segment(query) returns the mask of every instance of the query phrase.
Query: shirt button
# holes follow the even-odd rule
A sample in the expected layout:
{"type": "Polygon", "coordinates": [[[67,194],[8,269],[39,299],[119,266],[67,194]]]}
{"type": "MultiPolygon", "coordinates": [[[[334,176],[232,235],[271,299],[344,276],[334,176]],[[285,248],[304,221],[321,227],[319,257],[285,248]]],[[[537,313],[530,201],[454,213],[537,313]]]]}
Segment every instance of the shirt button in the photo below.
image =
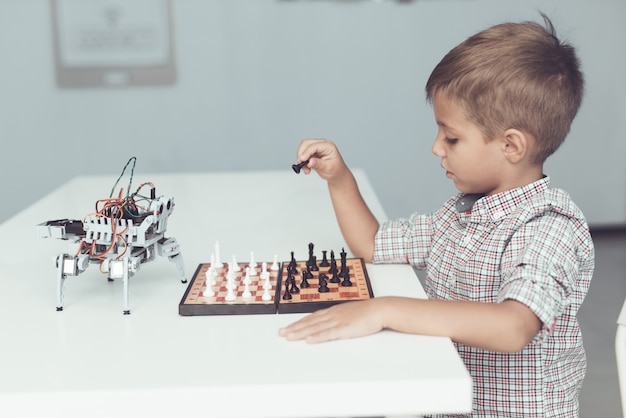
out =
{"type": "Polygon", "coordinates": [[[493,213],[493,217],[495,220],[499,220],[501,218],[505,216],[505,213],[502,211],[497,211],[493,213]]]}

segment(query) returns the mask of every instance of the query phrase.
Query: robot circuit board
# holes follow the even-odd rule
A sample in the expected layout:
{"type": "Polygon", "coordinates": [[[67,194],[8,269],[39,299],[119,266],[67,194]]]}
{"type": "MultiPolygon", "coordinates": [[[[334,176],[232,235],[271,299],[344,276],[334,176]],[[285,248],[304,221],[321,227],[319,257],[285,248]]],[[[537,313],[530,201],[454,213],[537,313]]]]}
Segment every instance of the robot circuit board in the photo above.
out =
{"type": "Polygon", "coordinates": [[[325,250],[323,259],[318,263],[311,246],[309,259],[305,261],[296,261],[293,254],[290,261],[257,264],[239,263],[224,264],[218,263],[203,263],[199,264],[179,305],[179,314],[184,316],[201,315],[230,315],[292,313],[308,313],[340,303],[351,301],[366,300],[374,297],[364,261],[360,258],[347,258],[343,250],[340,260],[336,260],[332,250],[329,259],[325,250]]]}

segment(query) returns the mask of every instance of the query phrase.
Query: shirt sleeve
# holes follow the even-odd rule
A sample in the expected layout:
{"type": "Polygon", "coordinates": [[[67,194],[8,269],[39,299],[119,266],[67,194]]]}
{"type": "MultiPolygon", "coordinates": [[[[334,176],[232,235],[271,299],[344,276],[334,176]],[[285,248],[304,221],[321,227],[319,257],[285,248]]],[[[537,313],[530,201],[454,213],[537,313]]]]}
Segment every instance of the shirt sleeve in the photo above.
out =
{"type": "Polygon", "coordinates": [[[373,259],[373,263],[407,263],[419,268],[424,268],[428,257],[430,246],[431,238],[433,234],[433,216],[426,214],[413,214],[409,219],[403,218],[388,221],[380,225],[379,229],[375,237],[375,243],[373,259]]]}
{"type": "Polygon", "coordinates": [[[502,284],[498,297],[498,303],[508,299],[514,299],[528,306],[544,324],[533,342],[538,343],[550,334],[554,328],[557,319],[565,310],[570,302],[569,298],[574,291],[578,277],[577,241],[569,218],[555,213],[549,213],[527,223],[513,235],[503,255],[502,264],[502,284]]]}

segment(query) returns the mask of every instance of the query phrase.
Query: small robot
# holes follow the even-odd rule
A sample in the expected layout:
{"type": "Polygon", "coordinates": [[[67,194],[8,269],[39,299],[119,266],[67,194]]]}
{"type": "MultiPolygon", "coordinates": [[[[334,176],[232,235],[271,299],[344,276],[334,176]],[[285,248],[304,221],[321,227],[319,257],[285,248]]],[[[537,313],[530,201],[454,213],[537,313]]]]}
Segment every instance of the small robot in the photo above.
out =
{"type": "Polygon", "coordinates": [[[87,216],[82,220],[63,219],[46,221],[36,226],[37,236],[44,238],[56,238],[70,241],[71,252],[58,255],[55,260],[57,272],[57,311],[62,311],[64,304],[64,281],[69,276],[77,276],[86,270],[90,264],[99,264],[101,273],[107,274],[108,281],[123,278],[124,300],[124,315],[130,314],[129,303],[129,280],[139,269],[141,264],[155,260],[156,256],[165,257],[176,264],[182,283],[187,283],[182,256],[176,238],[165,238],[168,219],[174,208],[174,198],[164,196],[156,197],[156,189],[153,183],[142,183],[135,193],[124,196],[121,189],[118,197],[101,199],[96,202],[96,212],[87,216]],[[140,191],[147,186],[151,186],[149,197],[140,195],[140,191]]]}

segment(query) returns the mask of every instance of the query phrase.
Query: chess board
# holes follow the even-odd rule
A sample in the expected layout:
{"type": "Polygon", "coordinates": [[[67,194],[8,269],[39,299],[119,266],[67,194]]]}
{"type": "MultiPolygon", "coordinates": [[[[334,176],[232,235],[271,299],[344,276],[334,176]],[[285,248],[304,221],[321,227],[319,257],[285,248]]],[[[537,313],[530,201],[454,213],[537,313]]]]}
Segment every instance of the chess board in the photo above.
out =
{"type": "Polygon", "coordinates": [[[249,263],[237,263],[240,269],[234,275],[234,282],[236,287],[233,291],[235,300],[227,300],[228,291],[227,287],[228,283],[227,276],[229,266],[225,263],[223,267],[216,268],[215,285],[209,286],[213,291],[214,295],[209,295],[207,288],[207,274],[211,263],[200,263],[197,268],[189,284],[179,305],[179,314],[184,316],[203,315],[269,314],[276,313],[277,287],[279,269],[275,270],[270,269],[272,263],[266,263],[271,289],[267,289],[270,299],[264,300],[263,295],[267,292],[264,288],[265,279],[261,279],[262,263],[259,263],[255,269],[256,274],[250,276],[251,282],[248,286],[249,297],[244,296],[246,286],[243,282],[245,277],[245,270],[249,263]]]}
{"type": "MultiPolygon", "coordinates": [[[[364,261],[360,258],[350,258],[345,260],[348,270],[351,286],[342,286],[343,278],[339,284],[330,281],[333,275],[329,266],[318,266],[318,270],[309,272],[313,276],[307,279],[308,288],[302,286],[303,273],[307,271],[307,261],[292,261],[279,263],[277,271],[270,268],[273,263],[266,263],[271,287],[267,292],[264,288],[265,279],[261,279],[262,262],[256,268],[256,275],[250,276],[252,282],[248,285],[249,297],[244,297],[245,286],[243,281],[248,263],[238,263],[241,270],[233,275],[236,288],[232,290],[235,300],[227,300],[227,282],[228,264],[216,269],[215,284],[211,286],[213,296],[207,290],[207,274],[211,263],[199,264],[187,288],[179,305],[179,314],[184,316],[205,315],[235,315],[289,313],[308,313],[340,303],[374,298],[364,261]],[[292,274],[298,291],[289,290],[290,299],[285,299],[286,288],[292,289],[293,285],[288,281],[290,265],[295,263],[297,272],[292,274]],[[327,292],[319,292],[320,274],[328,275],[327,292]],[[262,299],[265,292],[270,294],[270,300],[262,299]]],[[[342,261],[338,260],[338,271],[342,270],[342,261]]]]}

